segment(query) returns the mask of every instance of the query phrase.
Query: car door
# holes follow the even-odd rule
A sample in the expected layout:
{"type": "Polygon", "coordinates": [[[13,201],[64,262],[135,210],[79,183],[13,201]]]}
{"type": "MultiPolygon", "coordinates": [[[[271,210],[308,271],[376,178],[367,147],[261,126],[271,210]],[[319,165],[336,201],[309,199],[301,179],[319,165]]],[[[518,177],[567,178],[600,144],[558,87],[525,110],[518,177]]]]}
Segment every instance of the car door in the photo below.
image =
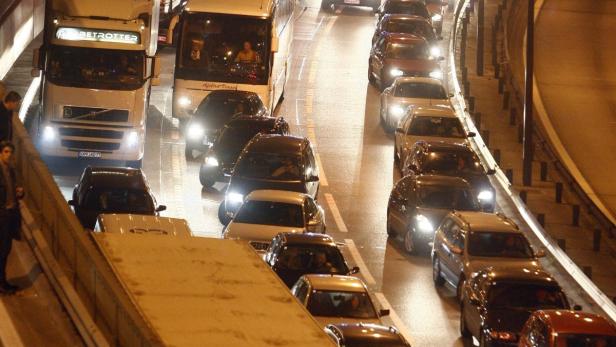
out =
{"type": "Polygon", "coordinates": [[[448,270],[445,263],[445,259],[449,257],[449,253],[450,251],[448,245],[450,242],[452,237],[451,233],[451,229],[455,222],[450,218],[446,218],[443,222],[439,229],[435,234],[435,237],[433,246],[434,252],[434,256],[439,259],[440,263],[440,268],[442,276],[449,282],[453,282],[451,275],[448,270]]]}
{"type": "Polygon", "coordinates": [[[414,185],[413,183],[413,179],[409,177],[404,177],[398,181],[392,190],[390,197],[389,207],[388,209],[390,226],[399,236],[407,231],[407,217],[408,213],[407,208],[409,200],[409,196],[413,193],[412,189],[414,185]]]}
{"type": "Polygon", "coordinates": [[[316,161],[312,148],[309,144],[304,151],[303,159],[305,167],[304,173],[305,177],[306,193],[312,197],[313,197],[316,201],[319,187],[319,170],[317,166],[316,161]]]}
{"type": "Polygon", "coordinates": [[[380,80],[383,66],[384,64],[384,51],[386,39],[382,36],[377,42],[373,49],[372,60],[371,65],[372,63],[372,71],[376,78],[380,80]]]}
{"type": "Polygon", "coordinates": [[[483,276],[478,276],[472,280],[470,284],[470,295],[475,297],[479,301],[478,305],[473,305],[467,297],[466,301],[466,305],[464,306],[467,326],[468,328],[475,337],[479,338],[480,333],[482,326],[482,321],[481,316],[487,295],[489,289],[489,281],[486,281],[483,276]]]}
{"type": "Polygon", "coordinates": [[[409,141],[409,136],[406,134],[409,134],[409,130],[415,118],[412,112],[405,120],[405,121],[402,125],[401,131],[397,135],[400,137],[398,141],[399,147],[400,145],[399,151],[401,158],[405,158],[409,155],[411,150],[412,150],[415,143],[409,141]]]}

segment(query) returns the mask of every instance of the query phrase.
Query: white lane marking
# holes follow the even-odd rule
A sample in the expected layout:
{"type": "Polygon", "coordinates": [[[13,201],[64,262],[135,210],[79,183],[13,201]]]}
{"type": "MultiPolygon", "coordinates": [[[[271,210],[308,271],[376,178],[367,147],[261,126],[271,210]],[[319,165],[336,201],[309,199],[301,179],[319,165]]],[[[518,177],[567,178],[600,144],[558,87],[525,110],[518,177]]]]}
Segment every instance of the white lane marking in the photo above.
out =
{"type": "Polygon", "coordinates": [[[389,308],[390,312],[389,318],[390,318],[398,330],[410,344],[412,346],[416,346],[408,329],[402,320],[385,297],[383,293],[378,292],[373,294],[377,300],[383,308],[389,308]]]}
{"type": "Polygon", "coordinates": [[[15,346],[19,347],[24,345],[17,331],[2,299],[0,299],[0,341],[3,346],[15,346]]]}
{"type": "Polygon", "coordinates": [[[41,77],[37,77],[32,80],[30,85],[27,90],[22,102],[22,105],[19,112],[19,119],[23,122],[29,109],[40,86],[41,77]]]}
{"type": "Polygon", "coordinates": [[[368,286],[372,287],[376,285],[376,281],[372,275],[360,254],[358,249],[352,239],[345,239],[345,243],[349,250],[355,262],[360,269],[360,273],[368,286]]]}
{"type": "Polygon", "coordinates": [[[305,56],[302,60],[298,74],[297,80],[300,81],[301,81],[306,61],[306,57],[305,56]]]}
{"type": "Polygon", "coordinates": [[[334,199],[332,194],[328,193],[325,193],[324,196],[338,228],[340,232],[348,232],[348,230],[346,226],[339,210],[334,199]]]}

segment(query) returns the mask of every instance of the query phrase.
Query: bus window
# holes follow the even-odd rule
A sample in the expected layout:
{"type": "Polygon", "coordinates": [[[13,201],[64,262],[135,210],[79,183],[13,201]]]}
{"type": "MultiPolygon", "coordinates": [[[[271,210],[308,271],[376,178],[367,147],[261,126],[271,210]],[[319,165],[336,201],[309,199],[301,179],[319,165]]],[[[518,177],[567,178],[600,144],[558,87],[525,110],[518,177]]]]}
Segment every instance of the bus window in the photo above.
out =
{"type": "Polygon", "coordinates": [[[266,19],[232,15],[201,13],[190,13],[183,19],[176,77],[181,79],[250,84],[267,84],[269,75],[270,43],[270,22],[266,19]]]}

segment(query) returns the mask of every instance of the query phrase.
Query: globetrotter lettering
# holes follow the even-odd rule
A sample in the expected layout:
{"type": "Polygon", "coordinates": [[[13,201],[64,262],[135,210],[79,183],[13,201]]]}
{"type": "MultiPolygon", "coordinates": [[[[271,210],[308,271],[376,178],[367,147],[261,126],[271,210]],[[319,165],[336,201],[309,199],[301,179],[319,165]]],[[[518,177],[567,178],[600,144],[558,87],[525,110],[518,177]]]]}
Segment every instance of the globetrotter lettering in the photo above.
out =
{"type": "Polygon", "coordinates": [[[106,31],[89,29],[77,28],[62,27],[57,30],[56,35],[56,39],[75,41],[94,41],[115,43],[138,44],[140,43],[140,35],[132,32],[114,31],[106,31]]]}

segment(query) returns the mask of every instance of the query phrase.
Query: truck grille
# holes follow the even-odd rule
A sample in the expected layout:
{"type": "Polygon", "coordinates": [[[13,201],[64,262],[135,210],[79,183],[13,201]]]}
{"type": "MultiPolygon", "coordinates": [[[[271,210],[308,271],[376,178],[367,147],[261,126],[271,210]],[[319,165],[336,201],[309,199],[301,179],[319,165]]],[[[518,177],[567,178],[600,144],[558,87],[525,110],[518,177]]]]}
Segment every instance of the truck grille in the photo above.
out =
{"type": "Polygon", "coordinates": [[[120,143],[102,142],[81,141],[71,140],[62,140],[61,142],[62,146],[66,147],[70,149],[81,150],[106,151],[111,151],[118,150],[121,145],[120,143]]]}
{"type": "Polygon", "coordinates": [[[59,131],[60,135],[64,136],[81,137],[95,138],[116,139],[123,139],[123,131],[118,131],[99,129],[75,128],[60,128],[59,131]]]}
{"type": "Polygon", "coordinates": [[[255,250],[260,251],[266,251],[271,243],[267,242],[251,241],[250,241],[249,243],[255,250]]]}
{"type": "Polygon", "coordinates": [[[73,120],[99,121],[104,122],[128,122],[129,113],[128,110],[121,110],[97,108],[70,106],[63,106],[63,118],[73,120]]]}

